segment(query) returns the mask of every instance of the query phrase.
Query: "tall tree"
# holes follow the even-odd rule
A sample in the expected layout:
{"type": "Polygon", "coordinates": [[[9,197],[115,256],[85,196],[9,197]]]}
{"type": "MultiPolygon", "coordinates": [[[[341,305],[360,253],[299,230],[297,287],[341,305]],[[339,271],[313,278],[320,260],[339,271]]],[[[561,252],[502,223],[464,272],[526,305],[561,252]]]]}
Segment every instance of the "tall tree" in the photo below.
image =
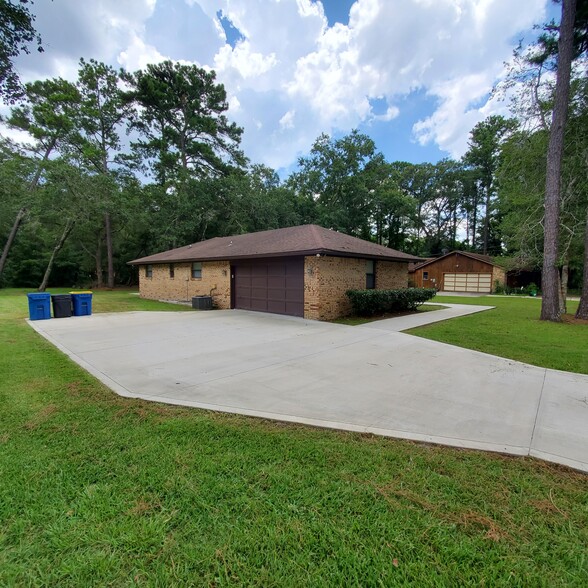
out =
{"type": "Polygon", "coordinates": [[[583,272],[582,292],[579,305],[575,316],[579,319],[588,320],[588,205],[586,208],[586,221],[584,239],[584,249],[583,272]]]}
{"type": "Polygon", "coordinates": [[[369,172],[375,177],[370,183],[375,186],[370,190],[372,216],[369,223],[375,228],[375,239],[377,243],[393,248],[403,248],[412,228],[415,211],[415,199],[403,190],[397,180],[398,167],[387,163],[381,165],[373,166],[369,172]]]}
{"type": "Polygon", "coordinates": [[[501,116],[493,115],[476,125],[470,135],[469,147],[464,157],[465,163],[473,167],[477,172],[484,195],[484,205],[485,211],[482,235],[482,252],[487,255],[489,246],[491,221],[496,194],[495,175],[499,164],[501,145],[515,127],[516,123],[501,116]]]}
{"type": "Polygon", "coordinates": [[[562,0],[562,15],[559,32],[557,68],[554,104],[547,156],[545,195],[544,205],[545,209],[544,231],[545,230],[542,282],[542,293],[541,320],[556,321],[561,321],[560,302],[560,281],[558,267],[558,250],[559,240],[561,169],[563,156],[564,138],[569,102],[571,67],[574,54],[574,28],[576,9],[576,0],[562,0]]]}
{"type": "MultiPolygon", "coordinates": [[[[34,154],[36,165],[28,185],[28,194],[31,195],[37,187],[42,173],[49,159],[56,149],[62,147],[73,127],[72,118],[73,108],[78,102],[79,96],[75,87],[70,83],[61,79],[34,82],[25,86],[26,102],[17,108],[13,108],[7,122],[9,126],[28,132],[33,140],[31,150],[34,154]]],[[[22,223],[27,215],[29,199],[25,199],[18,211],[0,257],[0,276],[2,275],[9,253],[22,223]]]]}
{"type": "Polygon", "coordinates": [[[369,220],[371,213],[371,201],[370,190],[377,188],[376,176],[370,172],[374,167],[385,164],[382,155],[377,152],[373,140],[354,129],[348,136],[335,140],[324,133],[317,138],[308,156],[300,158],[298,162],[299,170],[290,177],[290,184],[298,194],[315,203],[318,223],[324,226],[352,235],[369,239],[371,234],[369,220]]]}
{"type": "MultiPolygon", "coordinates": [[[[168,227],[168,238],[174,243],[186,239],[193,241],[204,239],[223,205],[219,193],[215,195],[212,185],[219,177],[230,176],[245,165],[246,160],[239,147],[242,129],[227,119],[228,103],[224,86],[216,82],[215,73],[198,67],[165,61],[124,77],[131,88],[125,95],[125,99],[139,108],[131,126],[140,138],[133,143],[134,156],[144,162],[159,188],[160,199],[165,205],[162,216],[164,225],[168,227]]],[[[236,176],[224,183],[230,185],[236,176]]]]}
{"type": "MultiPolygon", "coordinates": [[[[87,62],[82,58],[78,75],[77,88],[80,95],[80,101],[74,116],[75,130],[71,142],[71,155],[76,157],[92,172],[100,176],[100,187],[107,259],[107,284],[109,288],[114,287],[113,213],[117,209],[117,166],[120,162],[121,148],[121,130],[131,117],[132,105],[126,100],[120,87],[121,79],[119,73],[109,66],[94,60],[87,62]]],[[[101,275],[97,277],[100,284],[101,275]]]]}
{"type": "Polygon", "coordinates": [[[216,83],[215,71],[206,71],[193,65],[186,65],[167,61],[148,65],[145,71],[140,70],[125,77],[132,88],[125,98],[141,107],[133,126],[140,133],[140,139],[134,145],[139,154],[149,162],[152,173],[158,183],[165,186],[188,177],[203,178],[221,175],[229,170],[231,166],[242,166],[246,160],[239,148],[242,129],[228,120],[225,113],[228,107],[224,85],[216,83]]]}

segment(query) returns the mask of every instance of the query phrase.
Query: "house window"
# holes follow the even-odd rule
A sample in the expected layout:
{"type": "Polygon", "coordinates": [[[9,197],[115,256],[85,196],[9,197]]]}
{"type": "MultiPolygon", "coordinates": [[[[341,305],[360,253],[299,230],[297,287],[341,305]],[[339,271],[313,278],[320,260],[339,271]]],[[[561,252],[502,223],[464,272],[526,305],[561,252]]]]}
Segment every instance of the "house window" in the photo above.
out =
{"type": "Polygon", "coordinates": [[[199,262],[192,263],[191,277],[194,279],[200,279],[202,276],[202,264],[203,263],[199,262]]]}
{"type": "Polygon", "coordinates": [[[423,271],[423,280],[427,280],[429,279],[428,272],[429,271],[423,271]]]}
{"type": "Polygon", "coordinates": [[[375,262],[372,260],[368,260],[366,263],[366,289],[375,289],[375,262]]]}
{"type": "Polygon", "coordinates": [[[169,264],[169,275],[170,279],[174,279],[175,275],[175,268],[173,263],[169,264]]]}
{"type": "Polygon", "coordinates": [[[150,264],[149,264],[145,266],[145,277],[148,278],[152,278],[153,272],[153,266],[150,264]]]}

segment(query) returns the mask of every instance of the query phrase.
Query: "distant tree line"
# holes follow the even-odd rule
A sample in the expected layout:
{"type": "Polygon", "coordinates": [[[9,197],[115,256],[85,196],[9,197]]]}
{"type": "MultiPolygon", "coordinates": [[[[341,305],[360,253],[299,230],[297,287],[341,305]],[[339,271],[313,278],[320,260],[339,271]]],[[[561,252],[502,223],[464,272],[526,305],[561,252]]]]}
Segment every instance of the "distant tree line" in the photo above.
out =
{"type": "MultiPolygon", "coordinates": [[[[491,116],[472,128],[467,152],[461,160],[444,159],[436,163],[387,162],[370,137],[355,130],[339,139],[322,133],[289,177],[281,179],[273,169],[249,162],[239,147],[243,130],[229,120],[226,92],[212,71],[168,61],[134,72],[120,71],[93,60],[81,60],[76,82],[50,79],[19,86],[12,76],[9,90],[0,90],[6,100],[16,101],[4,123],[29,135],[26,146],[0,137],[0,285],[46,288],[50,284],[103,287],[137,282],[127,260],[211,237],[313,223],[427,258],[456,248],[509,258],[512,267],[539,269],[544,262],[546,209],[544,203],[548,148],[556,99],[559,27],[549,22],[531,47],[517,49],[509,76],[495,91],[509,96],[511,117],[491,116]]],[[[560,311],[565,311],[565,294],[570,274],[580,283],[586,259],[588,195],[588,91],[585,68],[586,1],[580,0],[574,22],[575,42],[570,71],[568,117],[562,144],[555,261],[560,311]]],[[[29,41],[36,40],[30,19],[25,32],[29,41]]]]}

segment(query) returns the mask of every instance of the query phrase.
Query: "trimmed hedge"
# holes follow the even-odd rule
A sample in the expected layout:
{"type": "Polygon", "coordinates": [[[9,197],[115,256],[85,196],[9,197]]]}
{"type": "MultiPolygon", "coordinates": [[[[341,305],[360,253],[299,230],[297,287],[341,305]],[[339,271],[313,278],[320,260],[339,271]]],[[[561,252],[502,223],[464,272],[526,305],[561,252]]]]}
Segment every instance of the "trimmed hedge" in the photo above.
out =
{"type": "Polygon", "coordinates": [[[371,316],[388,313],[415,310],[423,303],[431,299],[435,296],[436,292],[435,288],[404,288],[406,289],[383,290],[350,290],[345,293],[350,300],[353,310],[353,314],[357,316],[371,316]]]}

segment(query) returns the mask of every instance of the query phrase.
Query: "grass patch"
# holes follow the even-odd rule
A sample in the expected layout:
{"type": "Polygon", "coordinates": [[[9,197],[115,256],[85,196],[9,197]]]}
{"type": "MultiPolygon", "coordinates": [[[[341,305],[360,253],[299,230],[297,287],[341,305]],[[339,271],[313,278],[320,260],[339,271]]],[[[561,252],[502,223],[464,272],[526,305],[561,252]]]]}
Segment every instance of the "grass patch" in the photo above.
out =
{"type": "Polygon", "coordinates": [[[333,320],[334,323],[352,326],[356,326],[371,322],[376,321],[410,315],[419,314],[426,312],[430,312],[447,308],[446,306],[430,304],[427,304],[419,307],[416,311],[407,311],[395,313],[388,313],[381,315],[368,317],[352,316],[344,317],[333,320]]]}
{"type": "MultiPolygon", "coordinates": [[[[45,341],[25,323],[26,299],[20,291],[0,291],[0,580],[0,586],[295,586],[585,586],[588,582],[588,499],[586,475],[528,458],[516,458],[434,446],[163,405],[118,397],[45,341]]],[[[178,306],[150,303],[128,293],[97,293],[95,310],[184,310],[178,306]]]]}
{"type": "MultiPolygon", "coordinates": [[[[436,296],[435,301],[441,303],[471,304],[495,306],[495,309],[488,311],[420,327],[407,331],[411,334],[528,363],[533,365],[584,374],[588,373],[588,325],[566,320],[561,323],[553,323],[539,320],[541,300],[534,298],[487,296],[483,297],[462,297],[436,296]]],[[[577,307],[578,301],[568,301],[568,313],[573,314],[577,307]]]]}

